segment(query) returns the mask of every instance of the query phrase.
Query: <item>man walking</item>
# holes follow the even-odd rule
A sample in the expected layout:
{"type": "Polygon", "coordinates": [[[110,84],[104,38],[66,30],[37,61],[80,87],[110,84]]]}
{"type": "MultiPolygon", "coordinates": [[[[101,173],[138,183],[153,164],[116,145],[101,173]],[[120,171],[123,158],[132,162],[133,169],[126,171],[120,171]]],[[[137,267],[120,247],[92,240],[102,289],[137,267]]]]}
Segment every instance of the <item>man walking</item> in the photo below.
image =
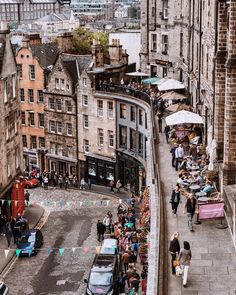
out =
{"type": "Polygon", "coordinates": [[[9,226],[7,223],[6,228],[6,235],[7,243],[7,247],[10,248],[10,245],[12,237],[12,233],[10,229],[9,230],[9,226]]]}
{"type": "Polygon", "coordinates": [[[192,223],[193,218],[196,208],[196,204],[197,202],[193,194],[191,194],[193,193],[189,194],[188,198],[185,204],[185,212],[183,213],[187,213],[188,222],[188,226],[191,232],[195,231],[193,229],[193,221],[192,223]]]}
{"type": "Polygon", "coordinates": [[[26,190],[25,196],[25,200],[27,203],[27,208],[29,206],[29,202],[30,194],[28,190],[26,190]]]}
{"type": "Polygon", "coordinates": [[[183,159],[184,154],[184,150],[182,146],[182,144],[178,144],[180,145],[176,148],[175,153],[175,167],[176,171],[178,171],[178,167],[179,163],[181,163],[183,159]]]}
{"type": "Polygon", "coordinates": [[[104,237],[104,234],[106,227],[100,220],[98,220],[97,225],[97,232],[98,240],[100,243],[101,238],[103,241],[104,237]]]}
{"type": "Polygon", "coordinates": [[[164,129],[165,136],[166,138],[166,142],[168,145],[169,141],[168,143],[169,137],[170,128],[167,124],[164,129]]]}

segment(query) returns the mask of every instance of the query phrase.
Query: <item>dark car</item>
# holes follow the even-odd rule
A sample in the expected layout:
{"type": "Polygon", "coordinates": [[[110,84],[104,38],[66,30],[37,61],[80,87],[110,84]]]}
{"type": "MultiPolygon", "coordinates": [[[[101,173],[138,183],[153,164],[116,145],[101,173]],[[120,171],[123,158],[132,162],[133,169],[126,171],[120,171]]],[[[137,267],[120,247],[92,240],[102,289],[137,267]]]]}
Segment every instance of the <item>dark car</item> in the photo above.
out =
{"type": "Polygon", "coordinates": [[[0,295],[5,295],[9,294],[9,289],[4,282],[0,281],[0,295]]]}
{"type": "Polygon", "coordinates": [[[19,256],[30,256],[34,254],[37,254],[38,250],[43,244],[43,237],[42,232],[38,229],[33,229],[26,232],[24,232],[21,237],[19,241],[17,243],[17,250],[20,250],[19,256]]]}

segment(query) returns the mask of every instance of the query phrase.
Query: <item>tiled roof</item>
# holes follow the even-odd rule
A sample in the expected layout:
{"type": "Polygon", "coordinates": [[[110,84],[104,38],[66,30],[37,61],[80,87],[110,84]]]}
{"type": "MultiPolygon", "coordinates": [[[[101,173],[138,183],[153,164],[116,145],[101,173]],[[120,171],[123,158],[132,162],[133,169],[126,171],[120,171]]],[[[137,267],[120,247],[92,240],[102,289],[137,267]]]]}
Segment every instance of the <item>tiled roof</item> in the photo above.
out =
{"type": "Polygon", "coordinates": [[[4,39],[0,39],[0,77],[2,72],[3,61],[5,49],[5,41],[4,39]]]}
{"type": "Polygon", "coordinates": [[[53,13],[51,13],[47,15],[39,19],[38,18],[38,22],[57,22],[61,21],[61,22],[65,20],[69,20],[70,19],[70,15],[62,14],[64,13],[59,14],[53,13]]]}
{"type": "MultiPolygon", "coordinates": [[[[20,4],[24,3],[24,0],[1,0],[0,3],[1,4],[20,4]]],[[[62,2],[61,1],[55,0],[30,0],[31,3],[35,3],[39,4],[47,3],[51,4],[50,3],[62,2]]]]}
{"type": "Polygon", "coordinates": [[[54,65],[55,62],[57,58],[59,50],[58,49],[58,45],[55,43],[43,43],[45,44],[35,45],[30,45],[33,55],[37,57],[41,66],[45,69],[49,67],[48,66],[54,65]]]}

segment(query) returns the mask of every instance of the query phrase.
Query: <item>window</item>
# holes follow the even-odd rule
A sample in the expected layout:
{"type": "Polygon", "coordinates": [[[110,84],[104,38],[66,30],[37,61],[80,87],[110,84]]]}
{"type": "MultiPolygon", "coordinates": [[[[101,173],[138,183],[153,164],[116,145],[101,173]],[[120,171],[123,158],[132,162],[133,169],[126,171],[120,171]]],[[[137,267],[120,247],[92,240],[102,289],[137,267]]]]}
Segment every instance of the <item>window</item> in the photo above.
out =
{"type": "Polygon", "coordinates": [[[50,119],[49,124],[49,129],[51,133],[55,133],[56,131],[56,126],[55,121],[51,121],[50,119]]]}
{"type": "Polygon", "coordinates": [[[139,133],[138,141],[139,143],[139,155],[141,155],[142,157],[143,153],[143,134],[141,133],[139,133]]]}
{"type": "Polygon", "coordinates": [[[12,90],[13,98],[17,97],[16,96],[16,76],[14,73],[12,76],[12,90]]]}
{"type": "Polygon", "coordinates": [[[66,101],[66,112],[71,113],[72,113],[72,106],[71,101],[66,101]]]}
{"type": "Polygon", "coordinates": [[[163,54],[167,54],[168,52],[168,35],[164,35],[166,34],[162,35],[162,52],[163,54]]]}
{"type": "Polygon", "coordinates": [[[50,110],[55,110],[55,102],[54,98],[49,98],[49,106],[50,110]]]}
{"type": "Polygon", "coordinates": [[[147,129],[147,113],[145,111],[145,129],[147,129]]]}
{"type": "Polygon", "coordinates": [[[27,136],[26,135],[22,135],[23,148],[24,147],[28,148],[27,147],[27,136]]]}
{"type": "Polygon", "coordinates": [[[127,145],[127,128],[125,126],[121,126],[120,124],[119,129],[119,143],[121,147],[126,147],[127,145]]]}
{"type": "Polygon", "coordinates": [[[99,146],[103,146],[104,140],[104,136],[103,129],[98,129],[98,144],[99,146]]]}
{"type": "Polygon", "coordinates": [[[166,19],[168,18],[168,0],[163,0],[163,18],[166,19]]]}
{"type": "Polygon", "coordinates": [[[113,102],[109,101],[108,104],[108,118],[113,118],[113,102]]]}
{"type": "Polygon", "coordinates": [[[62,122],[57,122],[57,132],[58,134],[62,134],[62,122]]]}
{"type": "Polygon", "coordinates": [[[180,36],[180,57],[184,56],[183,55],[183,34],[181,31],[180,36]]]}
{"type": "Polygon", "coordinates": [[[37,141],[36,136],[31,136],[30,139],[30,148],[32,149],[36,149],[37,147],[37,141]]]}
{"type": "Polygon", "coordinates": [[[28,99],[30,103],[33,103],[34,101],[34,93],[33,89],[28,89],[28,99]]]}
{"type": "Polygon", "coordinates": [[[88,106],[88,96],[86,95],[82,95],[83,104],[84,106],[88,106]]]}
{"type": "Polygon", "coordinates": [[[56,89],[60,89],[60,83],[58,78],[55,78],[55,87],[56,89]]]}
{"type": "Polygon", "coordinates": [[[162,67],[162,69],[163,75],[162,73],[163,78],[167,76],[167,68],[166,67],[162,67]]]}
{"type": "Polygon", "coordinates": [[[85,154],[87,152],[89,152],[89,140],[84,139],[84,150],[85,154]]]}
{"type": "Polygon", "coordinates": [[[136,131],[134,129],[130,129],[130,148],[131,150],[135,150],[136,148],[136,131]]]}
{"type": "Polygon", "coordinates": [[[34,112],[29,112],[29,124],[30,126],[34,126],[35,125],[34,118],[34,112]]]}
{"type": "Polygon", "coordinates": [[[130,111],[130,120],[133,122],[135,122],[136,115],[136,111],[134,106],[131,106],[130,111]]]}
{"type": "Polygon", "coordinates": [[[139,111],[139,125],[143,125],[143,112],[140,108],[139,111]]]}
{"type": "Polygon", "coordinates": [[[88,128],[89,127],[88,116],[89,115],[83,115],[83,124],[84,128],[88,128]]]}
{"type": "Polygon", "coordinates": [[[109,130],[108,131],[108,139],[109,147],[114,147],[114,132],[109,130]]]}
{"type": "Polygon", "coordinates": [[[19,150],[17,147],[15,150],[15,166],[17,170],[19,167],[19,150]]]}
{"type": "Polygon", "coordinates": [[[62,100],[60,99],[56,99],[57,109],[57,111],[62,111],[62,100]]]}
{"type": "Polygon", "coordinates": [[[25,94],[24,89],[21,88],[20,91],[20,99],[22,102],[25,101],[25,94]]]}
{"type": "Polygon", "coordinates": [[[6,127],[5,129],[6,131],[5,135],[6,133],[6,140],[8,140],[10,136],[9,131],[9,117],[7,117],[5,121],[6,127]]]}
{"type": "Polygon", "coordinates": [[[39,123],[39,127],[44,127],[44,114],[39,113],[38,116],[39,123]]]}
{"type": "Polygon", "coordinates": [[[44,102],[43,99],[43,91],[42,90],[38,90],[37,94],[38,92],[38,101],[39,103],[43,103],[44,102]]]}
{"type": "Polygon", "coordinates": [[[39,147],[44,148],[45,148],[45,138],[43,137],[39,137],[39,147]]]}
{"type": "Polygon", "coordinates": [[[14,133],[16,134],[18,130],[18,118],[17,111],[14,111],[14,133]]]}
{"type": "Polygon", "coordinates": [[[155,34],[151,34],[151,49],[152,51],[156,51],[157,49],[157,35],[155,34]]]}
{"type": "Polygon", "coordinates": [[[85,78],[83,78],[83,86],[86,87],[87,87],[87,79],[85,78]]]}
{"type": "Polygon", "coordinates": [[[121,118],[125,119],[126,117],[126,105],[124,104],[120,104],[120,118],[121,118]]]}
{"type": "Polygon", "coordinates": [[[103,101],[102,100],[98,100],[97,103],[97,113],[99,117],[102,117],[103,115],[103,101]]]}
{"type": "Polygon", "coordinates": [[[29,79],[31,80],[35,80],[35,66],[33,65],[29,65],[29,79]]]}
{"type": "Polygon", "coordinates": [[[72,135],[72,124],[71,123],[67,123],[66,126],[67,126],[66,130],[67,128],[67,135],[72,135]]]}
{"type": "Polygon", "coordinates": [[[3,91],[4,99],[4,103],[7,103],[8,99],[7,90],[8,86],[7,79],[4,79],[3,84],[3,91]]]}
{"type": "Polygon", "coordinates": [[[62,90],[65,90],[65,80],[64,79],[60,79],[61,84],[60,85],[62,90]]]}
{"type": "Polygon", "coordinates": [[[19,78],[22,79],[23,77],[22,64],[19,64],[18,67],[19,78]]]}
{"type": "Polygon", "coordinates": [[[10,177],[11,173],[10,160],[10,154],[7,154],[7,176],[10,177]]]}
{"type": "Polygon", "coordinates": [[[25,112],[21,112],[21,121],[22,125],[24,125],[25,127],[26,123],[26,117],[25,112]]]}

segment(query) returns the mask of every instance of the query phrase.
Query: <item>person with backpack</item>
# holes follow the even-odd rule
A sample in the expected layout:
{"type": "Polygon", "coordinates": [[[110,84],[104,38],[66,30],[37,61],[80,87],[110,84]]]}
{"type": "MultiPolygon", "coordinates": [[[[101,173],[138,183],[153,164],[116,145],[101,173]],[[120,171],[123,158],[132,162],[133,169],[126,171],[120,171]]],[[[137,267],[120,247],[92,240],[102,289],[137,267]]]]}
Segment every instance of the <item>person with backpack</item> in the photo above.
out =
{"type": "Polygon", "coordinates": [[[111,193],[112,192],[114,192],[114,182],[112,179],[109,183],[111,193]]]}
{"type": "Polygon", "coordinates": [[[119,275],[117,283],[118,283],[118,291],[119,293],[117,294],[124,293],[125,293],[125,282],[126,278],[124,273],[125,272],[121,271],[120,275],[119,275]]]}

